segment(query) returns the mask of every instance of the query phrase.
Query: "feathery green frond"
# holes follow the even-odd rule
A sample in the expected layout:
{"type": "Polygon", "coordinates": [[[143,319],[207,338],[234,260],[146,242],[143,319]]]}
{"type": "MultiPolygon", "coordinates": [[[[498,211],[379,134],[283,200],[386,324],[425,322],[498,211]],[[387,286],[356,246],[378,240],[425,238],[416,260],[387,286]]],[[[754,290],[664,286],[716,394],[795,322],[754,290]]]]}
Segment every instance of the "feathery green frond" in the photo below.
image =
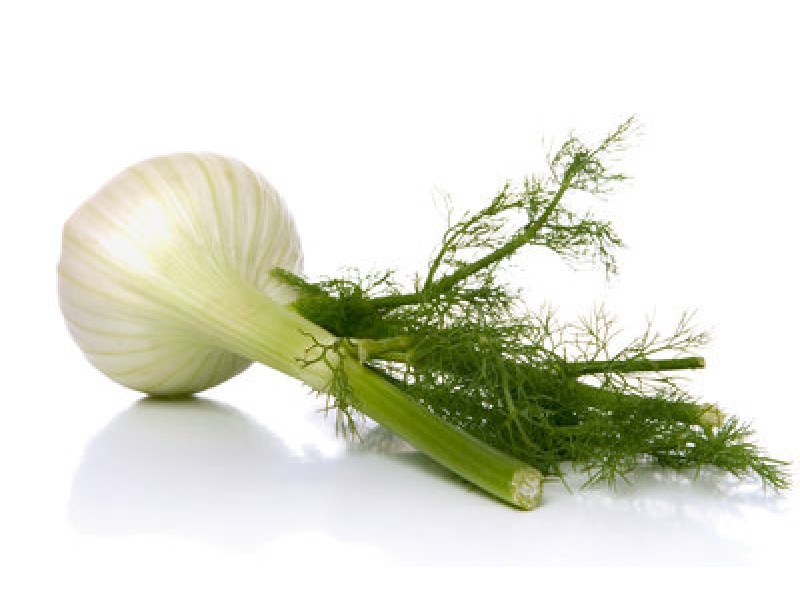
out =
{"type": "MultiPolygon", "coordinates": [[[[616,168],[618,155],[637,126],[632,117],[591,147],[572,134],[549,158],[548,174],[528,177],[518,188],[507,182],[485,207],[449,222],[440,243],[414,289],[404,291],[392,272],[327,280],[312,284],[278,273],[300,293],[294,306],[300,313],[346,341],[336,351],[346,351],[439,416],[495,448],[516,457],[550,475],[560,476],[563,463],[572,463],[587,472],[587,483],[624,479],[638,464],[651,463],[690,472],[710,464],[738,477],[757,476],[767,485],[780,490],[788,485],[785,462],[769,458],[753,442],[750,428],[685,392],[674,371],[703,367],[704,359],[692,355],[708,342],[707,334],[693,326],[691,313],[684,314],[670,334],[659,333],[648,320],[642,332],[623,344],[614,318],[601,307],[574,323],[560,323],[552,311],[530,312],[520,297],[497,277],[499,267],[525,246],[547,248],[571,264],[595,263],[611,274],[616,270],[615,252],[623,245],[610,223],[570,207],[572,194],[606,195],[627,177],[616,168]]],[[[348,415],[356,408],[348,399],[345,383],[330,393],[348,415]]]]}

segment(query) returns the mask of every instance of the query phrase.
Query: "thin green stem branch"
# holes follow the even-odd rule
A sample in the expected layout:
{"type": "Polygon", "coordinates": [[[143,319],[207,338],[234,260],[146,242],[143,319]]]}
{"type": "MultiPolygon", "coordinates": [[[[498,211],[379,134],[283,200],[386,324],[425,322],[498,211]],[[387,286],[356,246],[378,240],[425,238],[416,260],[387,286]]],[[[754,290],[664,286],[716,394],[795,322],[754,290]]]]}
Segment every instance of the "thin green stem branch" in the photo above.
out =
{"type": "Polygon", "coordinates": [[[565,369],[566,373],[571,376],[578,376],[605,373],[622,373],[655,372],[705,368],[705,361],[704,357],[685,357],[672,359],[641,359],[598,361],[572,362],[568,363],[565,369]]]}
{"type": "Polygon", "coordinates": [[[413,341],[411,337],[406,335],[380,339],[351,339],[347,340],[350,347],[352,356],[363,362],[375,359],[396,361],[400,362],[409,363],[411,359],[410,352],[413,346],[413,341]]]}
{"type": "Polygon", "coordinates": [[[513,254],[520,248],[530,242],[539,233],[562,200],[581,164],[580,160],[576,158],[567,170],[558,189],[550,202],[538,218],[513,237],[505,244],[475,261],[461,267],[452,273],[432,282],[429,278],[422,289],[414,293],[400,294],[372,298],[368,301],[375,308],[389,309],[423,302],[425,298],[433,297],[445,293],[463,280],[513,254]]]}

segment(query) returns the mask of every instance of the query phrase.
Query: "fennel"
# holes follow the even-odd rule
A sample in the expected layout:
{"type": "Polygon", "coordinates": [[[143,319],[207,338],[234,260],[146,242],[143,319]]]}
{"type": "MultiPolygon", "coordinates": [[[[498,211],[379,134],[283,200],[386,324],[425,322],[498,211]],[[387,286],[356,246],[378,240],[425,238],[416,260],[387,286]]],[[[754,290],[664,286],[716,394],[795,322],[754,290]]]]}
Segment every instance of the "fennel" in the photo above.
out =
{"type": "Polygon", "coordinates": [[[573,194],[604,195],[626,178],[611,167],[635,125],[630,118],[591,148],[572,135],[549,158],[549,172],[514,187],[507,183],[483,209],[450,222],[429,264],[411,289],[404,289],[394,271],[308,281],[303,277],[299,238],[283,201],[262,177],[239,162],[212,154],[184,154],[155,158],[126,169],[80,208],[65,224],[59,275],[59,300],[71,334],[93,365],[117,382],[155,396],[190,394],[217,385],[258,361],[302,381],[326,398],[326,408],[335,410],[337,431],[357,435],[361,416],[371,417],[473,484],[511,505],[530,510],[540,502],[543,476],[561,477],[564,463],[584,468],[588,483],[623,479],[643,461],[685,471],[713,465],[739,477],[755,476],[777,490],[789,486],[785,462],[771,458],[753,443],[750,427],[689,395],[672,372],[704,367],[704,359],[694,353],[708,341],[685,314],[671,333],[663,335],[651,328],[614,349],[615,321],[601,309],[577,323],[559,323],[551,311],[527,311],[520,294],[502,282],[501,267],[522,248],[538,245],[573,263],[587,261],[615,273],[615,253],[622,243],[610,223],[569,207],[573,194]]]}

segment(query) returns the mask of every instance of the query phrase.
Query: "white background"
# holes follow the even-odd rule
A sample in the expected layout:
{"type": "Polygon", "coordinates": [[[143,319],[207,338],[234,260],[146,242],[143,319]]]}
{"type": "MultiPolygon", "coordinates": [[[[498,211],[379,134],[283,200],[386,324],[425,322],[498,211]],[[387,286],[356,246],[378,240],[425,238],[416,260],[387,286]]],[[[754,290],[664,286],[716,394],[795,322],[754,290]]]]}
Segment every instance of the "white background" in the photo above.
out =
{"type": "MultiPolygon", "coordinates": [[[[309,275],[334,274],[341,266],[421,268],[444,225],[432,197],[444,190],[463,208],[478,206],[507,179],[520,179],[541,166],[543,145],[574,129],[592,139],[635,112],[645,128],[625,162],[634,179],[605,207],[626,242],[617,278],[566,270],[548,257],[526,253],[516,274],[534,306],[550,300],[568,318],[602,301],[635,328],[650,313],[667,325],[682,308],[698,308],[699,321],[714,331],[705,369],[691,383],[700,395],[753,422],[760,440],[777,456],[797,461],[797,256],[798,41],[789,2],[386,3],[140,2],[9,2],[0,7],[0,159],[5,217],[0,222],[4,394],[0,419],[2,588],[17,589],[3,597],[240,597],[247,591],[261,596],[286,578],[298,589],[319,585],[325,594],[369,593],[363,579],[383,565],[566,567],[705,566],[795,568],[798,554],[798,492],[777,497],[705,472],[696,483],[665,473],[637,472],[635,486],[566,493],[559,483],[546,486],[544,506],[531,513],[516,512],[470,490],[424,458],[345,447],[302,387],[260,366],[205,394],[206,401],[184,406],[147,404],[94,371],[69,339],[57,308],[55,280],[61,225],[78,204],[121,168],[152,155],[181,150],[210,150],[240,158],[263,173],[290,204],[301,232],[309,275]]],[[[624,593],[620,580],[529,574],[522,591],[581,587],[624,593]]],[[[738,592],[757,589],[764,580],[735,572],[738,592]]],[[[729,576],[705,573],[700,582],[723,586],[729,576]]],[[[653,573],[649,595],[670,589],[653,573]]],[[[397,592],[404,584],[383,582],[380,594],[397,592]]],[[[498,574],[497,581],[515,589],[514,580],[498,574]]]]}

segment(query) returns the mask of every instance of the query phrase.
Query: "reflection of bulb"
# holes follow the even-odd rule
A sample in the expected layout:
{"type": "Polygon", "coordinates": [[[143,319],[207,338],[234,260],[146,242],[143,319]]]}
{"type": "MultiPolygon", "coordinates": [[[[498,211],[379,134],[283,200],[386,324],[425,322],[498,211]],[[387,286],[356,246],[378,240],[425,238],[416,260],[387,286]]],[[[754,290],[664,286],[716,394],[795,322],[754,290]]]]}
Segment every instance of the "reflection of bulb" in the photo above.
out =
{"type": "MultiPolygon", "coordinates": [[[[440,489],[440,476],[455,484],[452,475],[419,453],[414,452],[379,428],[364,433],[370,451],[348,450],[344,441],[338,441],[339,452],[332,454],[330,437],[325,444],[313,431],[297,429],[295,437],[303,439],[304,452],[289,449],[275,434],[233,407],[202,399],[172,400],[143,399],[113,419],[89,444],[73,480],[69,509],[71,523],[80,531],[106,535],[165,534],[229,547],[252,548],[270,539],[318,531],[336,532],[337,538],[350,539],[357,544],[384,534],[363,516],[365,511],[381,522],[391,523],[419,509],[428,529],[460,502],[471,501],[460,484],[440,489]],[[436,485],[433,505],[428,494],[416,495],[428,485],[436,485]]],[[[482,506],[486,498],[472,496],[472,501],[482,506]]]]}
{"type": "MultiPolygon", "coordinates": [[[[277,503],[286,503],[284,496],[301,492],[286,485],[287,471],[294,461],[280,441],[252,420],[235,409],[205,400],[165,401],[142,400],[113,420],[89,445],[74,480],[70,505],[70,517],[77,528],[98,533],[168,533],[225,544],[252,545],[280,526],[282,515],[270,509],[277,503]]],[[[299,504],[298,498],[290,501],[299,504]]]]}
{"type": "MultiPolygon", "coordinates": [[[[82,532],[108,536],[161,535],[247,551],[270,544],[273,550],[310,561],[335,559],[339,556],[373,558],[383,554],[408,564],[439,565],[464,559],[497,566],[527,560],[533,529],[518,526],[519,514],[498,506],[487,522],[488,498],[382,429],[365,432],[366,444],[348,448],[340,439],[336,453],[312,431],[297,428],[294,442],[302,441],[303,452],[289,449],[276,435],[245,414],[229,406],[202,399],[181,400],[141,400],[112,420],[89,444],[73,480],[68,512],[73,527],[82,532]],[[498,555],[498,546],[507,551],[498,555]]],[[[559,522],[545,531],[550,538],[558,539],[559,522]]],[[[603,521],[593,514],[585,522],[603,521]]]]}

